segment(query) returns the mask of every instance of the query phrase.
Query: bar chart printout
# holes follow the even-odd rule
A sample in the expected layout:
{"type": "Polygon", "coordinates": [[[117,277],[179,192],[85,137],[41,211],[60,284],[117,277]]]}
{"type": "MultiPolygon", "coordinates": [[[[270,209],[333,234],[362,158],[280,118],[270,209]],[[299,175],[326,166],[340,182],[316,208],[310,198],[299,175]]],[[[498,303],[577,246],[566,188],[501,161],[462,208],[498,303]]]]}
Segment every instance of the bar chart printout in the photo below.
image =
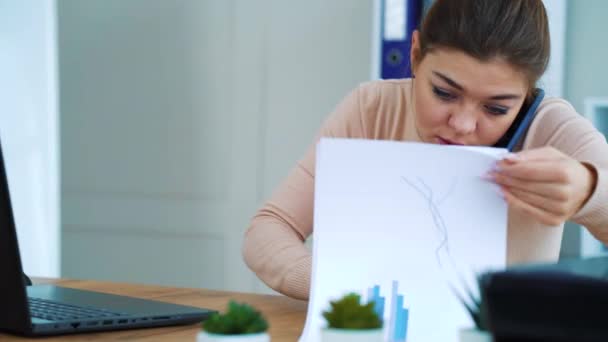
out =
{"type": "Polygon", "coordinates": [[[381,296],[381,289],[380,285],[375,285],[367,290],[367,302],[374,302],[374,309],[376,313],[383,321],[383,325],[386,331],[387,336],[386,341],[391,342],[406,342],[409,314],[409,310],[404,305],[404,295],[398,294],[398,281],[393,281],[392,284],[390,306],[390,310],[385,313],[385,297],[381,296]]]}

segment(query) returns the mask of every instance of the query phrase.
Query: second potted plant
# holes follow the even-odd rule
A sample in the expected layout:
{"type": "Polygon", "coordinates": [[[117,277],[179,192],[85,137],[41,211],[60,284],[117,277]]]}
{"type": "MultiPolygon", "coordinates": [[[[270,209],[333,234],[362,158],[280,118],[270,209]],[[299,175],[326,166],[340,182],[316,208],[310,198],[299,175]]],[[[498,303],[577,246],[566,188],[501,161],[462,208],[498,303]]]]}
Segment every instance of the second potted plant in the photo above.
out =
{"type": "Polygon", "coordinates": [[[247,304],[230,301],[226,313],[222,314],[216,313],[202,323],[202,329],[197,336],[197,342],[269,342],[270,338],[267,332],[268,328],[268,323],[261,313],[251,306],[247,304]]]}
{"type": "Polygon", "coordinates": [[[322,329],[321,334],[321,340],[324,342],[357,342],[361,341],[374,342],[378,342],[383,341],[384,332],[383,332],[381,319],[374,310],[374,302],[370,302],[366,304],[361,304],[360,300],[360,296],[354,293],[350,293],[335,301],[330,302],[331,309],[323,312],[323,316],[327,322],[327,327],[322,329]]]}

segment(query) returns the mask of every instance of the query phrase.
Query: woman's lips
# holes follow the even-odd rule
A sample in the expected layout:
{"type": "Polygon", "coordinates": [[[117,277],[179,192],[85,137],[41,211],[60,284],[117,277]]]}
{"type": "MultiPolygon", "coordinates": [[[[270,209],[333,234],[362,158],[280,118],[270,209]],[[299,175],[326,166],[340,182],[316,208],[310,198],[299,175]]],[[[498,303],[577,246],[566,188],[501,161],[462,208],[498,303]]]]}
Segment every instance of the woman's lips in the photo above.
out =
{"type": "Polygon", "coordinates": [[[442,138],[443,137],[437,136],[437,141],[438,139],[439,144],[450,145],[465,145],[462,143],[457,142],[442,138]]]}

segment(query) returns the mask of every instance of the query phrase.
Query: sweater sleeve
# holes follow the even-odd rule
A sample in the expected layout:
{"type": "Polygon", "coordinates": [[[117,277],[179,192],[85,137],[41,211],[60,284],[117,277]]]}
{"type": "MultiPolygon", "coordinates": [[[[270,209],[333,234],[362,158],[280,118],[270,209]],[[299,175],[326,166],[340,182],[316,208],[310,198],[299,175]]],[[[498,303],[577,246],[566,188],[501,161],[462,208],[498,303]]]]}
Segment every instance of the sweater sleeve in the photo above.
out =
{"type": "Polygon", "coordinates": [[[261,207],[253,217],[245,234],[242,252],[246,264],[263,282],[273,289],[288,296],[299,299],[305,299],[309,297],[312,257],[310,250],[304,245],[304,241],[313,233],[313,207],[315,156],[316,144],[321,137],[365,137],[367,129],[364,113],[373,112],[372,108],[377,105],[372,87],[361,85],[344,98],[325,121],[313,142],[304,155],[291,170],[287,176],[271,196],[261,207]]]}
{"type": "Polygon", "coordinates": [[[579,211],[572,216],[570,220],[585,227],[600,241],[608,244],[608,145],[605,138],[592,124],[589,120],[578,114],[570,104],[562,100],[553,99],[549,101],[543,113],[539,113],[539,119],[530,127],[531,133],[530,148],[545,146],[551,146],[579,161],[591,167],[597,175],[597,182],[591,196],[579,211]]]}

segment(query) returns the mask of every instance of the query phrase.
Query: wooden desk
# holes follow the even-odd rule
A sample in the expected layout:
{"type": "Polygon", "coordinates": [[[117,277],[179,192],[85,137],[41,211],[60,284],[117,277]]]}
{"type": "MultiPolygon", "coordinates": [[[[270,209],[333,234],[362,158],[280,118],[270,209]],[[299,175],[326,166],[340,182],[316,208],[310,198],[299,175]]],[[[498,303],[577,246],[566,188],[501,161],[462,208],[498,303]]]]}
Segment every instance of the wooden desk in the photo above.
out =
{"type": "MultiPolygon", "coordinates": [[[[253,294],[195,289],[173,288],[167,287],[93,281],[33,279],[35,284],[49,283],[61,286],[136,297],[217,310],[221,312],[225,311],[228,301],[232,299],[241,302],[246,302],[258,308],[265,316],[269,323],[272,341],[296,341],[302,331],[306,317],[307,303],[282,296],[253,294]]],[[[160,328],[150,328],[109,332],[66,335],[42,339],[44,342],[51,341],[97,341],[101,340],[142,341],[195,341],[197,333],[200,329],[200,325],[177,326],[160,328]]],[[[25,341],[29,339],[0,333],[0,341],[25,341]]]]}

